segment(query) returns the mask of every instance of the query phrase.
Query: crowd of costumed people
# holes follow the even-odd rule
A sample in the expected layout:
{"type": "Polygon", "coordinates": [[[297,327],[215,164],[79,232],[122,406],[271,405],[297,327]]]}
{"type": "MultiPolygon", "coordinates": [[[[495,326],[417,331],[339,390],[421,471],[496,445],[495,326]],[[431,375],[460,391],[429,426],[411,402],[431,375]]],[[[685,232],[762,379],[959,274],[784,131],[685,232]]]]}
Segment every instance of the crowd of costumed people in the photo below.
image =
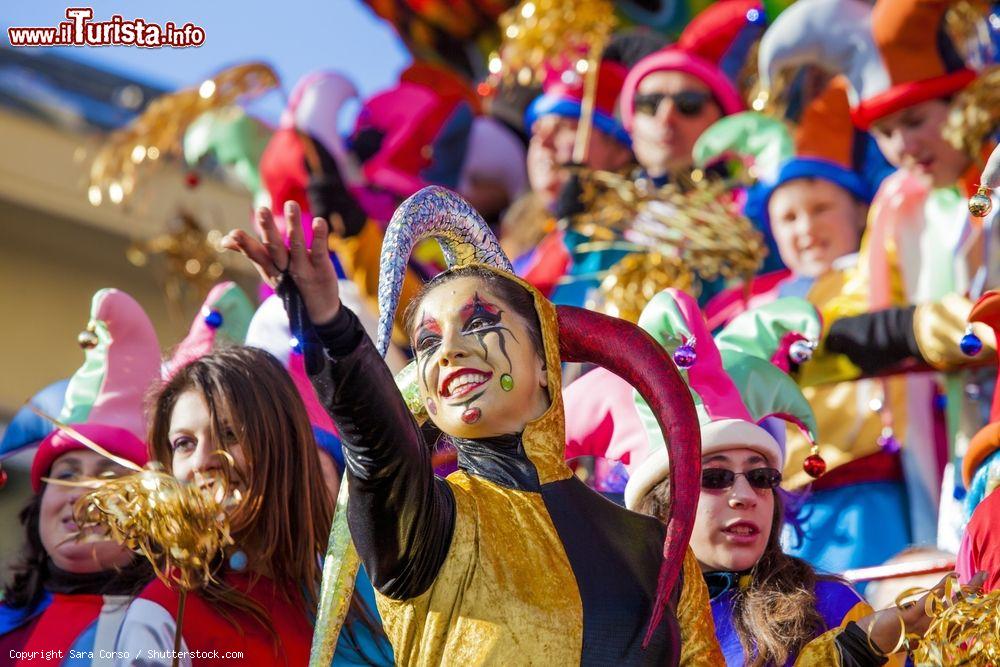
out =
{"type": "MultiPolygon", "coordinates": [[[[82,364],[40,389],[10,421],[0,440],[0,459],[31,451],[30,494],[18,515],[23,533],[0,597],[0,663],[16,665],[348,665],[1000,665],[1000,395],[996,390],[1000,289],[1000,239],[994,210],[1000,185],[1000,15],[990,3],[937,0],[728,0],[681,3],[597,0],[369,1],[370,8],[394,27],[414,58],[392,87],[359,100],[356,84],[336,69],[314,71],[292,86],[276,127],[253,117],[234,101],[171,117],[185,91],[167,94],[150,114],[172,126],[172,158],[223,177],[253,197],[253,218],[219,242],[238,270],[198,295],[202,302],[183,340],[162,340],[127,284],[102,288],[80,308],[82,364]],[[352,126],[342,118],[353,99],[359,108],[352,126]]],[[[132,149],[153,116],[141,115],[108,145],[132,149]]]]}

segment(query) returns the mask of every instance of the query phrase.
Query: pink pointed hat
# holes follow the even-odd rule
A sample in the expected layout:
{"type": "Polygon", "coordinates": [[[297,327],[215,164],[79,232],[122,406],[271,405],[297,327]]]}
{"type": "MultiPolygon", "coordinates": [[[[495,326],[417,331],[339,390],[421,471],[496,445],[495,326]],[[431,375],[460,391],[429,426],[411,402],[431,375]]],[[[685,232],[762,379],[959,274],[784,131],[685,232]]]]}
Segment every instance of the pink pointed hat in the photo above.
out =
{"type": "MultiPolygon", "coordinates": [[[[148,458],[144,404],[146,393],[160,377],[160,352],[155,330],[144,310],[130,295],[116,289],[102,289],[93,296],[90,320],[86,331],[80,335],[80,344],[85,350],[85,361],[70,380],[59,420],[112,453],[143,466],[148,458]]],[[[41,490],[42,480],[58,457],[70,451],[88,448],[66,432],[56,429],[40,443],[31,468],[31,480],[35,493],[41,490]]]]}
{"type": "Polygon", "coordinates": [[[194,319],[187,335],[176,348],[171,358],[163,367],[163,378],[168,379],[184,366],[222,346],[243,344],[254,310],[253,305],[240,287],[230,280],[216,285],[211,289],[198,313],[194,319]]]}

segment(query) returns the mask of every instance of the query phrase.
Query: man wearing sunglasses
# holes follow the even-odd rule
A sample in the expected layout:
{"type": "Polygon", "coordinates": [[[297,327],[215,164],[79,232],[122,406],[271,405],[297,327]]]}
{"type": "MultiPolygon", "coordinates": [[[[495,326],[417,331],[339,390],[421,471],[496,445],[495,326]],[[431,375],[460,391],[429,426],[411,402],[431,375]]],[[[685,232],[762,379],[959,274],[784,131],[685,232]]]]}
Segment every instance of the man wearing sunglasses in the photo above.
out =
{"type": "Polygon", "coordinates": [[[687,27],[676,44],[646,57],[633,67],[625,81],[620,100],[622,122],[632,138],[634,153],[646,176],[657,185],[664,185],[673,175],[691,172],[693,164],[692,153],[695,142],[707,128],[722,117],[744,110],[743,100],[734,82],[735,75],[743,66],[750,46],[763,31],[763,12],[756,0],[738,0],[715,5],[701,13],[687,27]]]}

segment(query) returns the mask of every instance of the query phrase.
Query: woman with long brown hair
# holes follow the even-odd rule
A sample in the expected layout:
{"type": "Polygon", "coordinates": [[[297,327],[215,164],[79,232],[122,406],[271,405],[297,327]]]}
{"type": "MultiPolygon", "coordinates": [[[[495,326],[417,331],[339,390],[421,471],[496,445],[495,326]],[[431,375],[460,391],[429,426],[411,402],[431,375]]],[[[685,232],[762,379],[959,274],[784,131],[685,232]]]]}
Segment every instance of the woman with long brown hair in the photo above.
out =
{"type": "MultiPolygon", "coordinates": [[[[899,612],[893,608],[875,613],[844,579],[818,573],[806,561],[784,554],[779,541],[784,521],[784,498],[779,487],[785,462],[785,420],[812,434],[815,421],[810,408],[792,378],[767,359],[742,350],[764,350],[783,336],[768,335],[758,323],[757,331],[745,329],[716,346],[694,298],[675,290],[665,290],[653,299],[640,318],[640,325],[669,347],[686,372],[701,418],[701,487],[691,545],[708,586],[716,633],[728,665],[825,665],[844,666],[881,665],[902,656],[888,656],[896,651],[902,620],[908,633],[921,633],[929,622],[921,603],[899,612]]],[[[663,446],[656,447],[658,431],[648,430],[652,452],[633,468],[624,494],[628,508],[657,517],[666,517],[670,502],[669,471],[671,463],[663,446]]],[[[789,301],[757,322],[789,315],[796,305],[789,301]]],[[[648,409],[639,402],[640,419],[648,409]]]]}
{"type": "MultiPolygon", "coordinates": [[[[181,479],[193,482],[223,475],[242,498],[228,516],[235,544],[215,563],[214,582],[188,597],[182,621],[182,664],[198,664],[211,656],[241,655],[244,664],[299,665],[307,663],[321,574],[321,559],[326,547],[333,502],[323,478],[312,428],[304,406],[287,372],[271,354],[254,348],[235,347],[204,356],[179,369],[156,395],[149,438],[153,458],[181,479]]],[[[156,580],[130,606],[116,648],[146,665],[171,662],[179,595],[156,580]]]]}

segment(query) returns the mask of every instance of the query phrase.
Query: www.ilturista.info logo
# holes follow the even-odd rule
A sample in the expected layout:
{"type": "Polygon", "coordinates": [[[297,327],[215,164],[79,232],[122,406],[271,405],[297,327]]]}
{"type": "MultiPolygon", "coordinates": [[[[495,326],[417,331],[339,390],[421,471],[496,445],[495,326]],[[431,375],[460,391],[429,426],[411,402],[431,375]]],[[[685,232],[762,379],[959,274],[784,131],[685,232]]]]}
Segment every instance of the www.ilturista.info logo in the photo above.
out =
{"type": "Polygon", "coordinates": [[[189,22],[179,27],[173,22],[166,22],[163,26],[140,18],[126,20],[120,15],[113,15],[108,21],[93,21],[93,8],[73,7],[66,10],[65,15],[68,21],[63,21],[53,27],[8,27],[8,35],[11,46],[18,47],[63,46],[100,46],[119,45],[149,48],[171,47],[180,48],[201,46],[205,40],[205,30],[189,22]]]}

